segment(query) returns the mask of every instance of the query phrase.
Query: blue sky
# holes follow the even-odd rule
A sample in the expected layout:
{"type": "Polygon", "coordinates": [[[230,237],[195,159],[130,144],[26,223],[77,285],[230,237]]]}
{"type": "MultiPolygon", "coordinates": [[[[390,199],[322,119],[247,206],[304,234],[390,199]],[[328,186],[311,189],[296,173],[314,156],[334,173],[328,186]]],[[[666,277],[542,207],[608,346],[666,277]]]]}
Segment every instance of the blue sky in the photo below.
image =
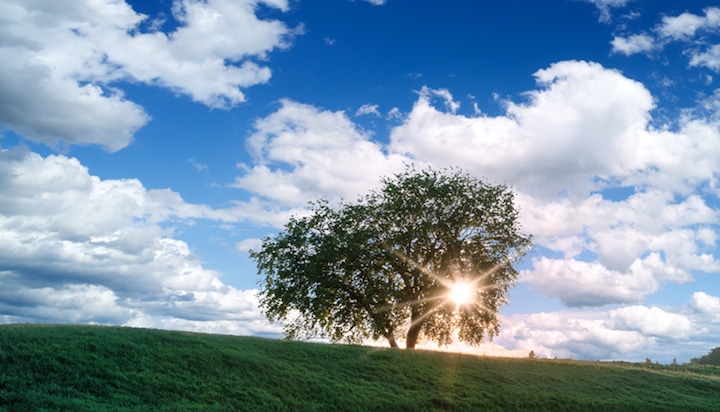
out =
{"type": "Polygon", "coordinates": [[[277,232],[290,215],[304,213],[307,202],[318,198],[353,199],[410,162],[420,166],[459,167],[490,182],[510,184],[516,190],[523,226],[537,244],[522,265],[520,281],[502,312],[502,332],[493,342],[475,350],[458,344],[450,349],[492,354],[602,359],[685,361],[702,355],[720,342],[720,262],[718,258],[718,166],[720,162],[720,7],[712,1],[604,0],[511,0],[502,2],[398,0],[157,0],[79,0],[59,6],[49,2],[8,0],[0,4],[0,201],[0,322],[94,323],[280,337],[281,325],[267,323],[256,305],[257,274],[246,253],[263,237],[277,232]]]}

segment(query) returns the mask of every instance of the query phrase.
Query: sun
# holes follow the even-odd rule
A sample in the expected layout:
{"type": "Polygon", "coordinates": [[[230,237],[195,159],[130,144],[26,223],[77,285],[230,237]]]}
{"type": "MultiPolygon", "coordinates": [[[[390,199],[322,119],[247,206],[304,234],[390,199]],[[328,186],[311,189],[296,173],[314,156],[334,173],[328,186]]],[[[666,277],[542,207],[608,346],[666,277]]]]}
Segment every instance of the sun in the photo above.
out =
{"type": "Polygon", "coordinates": [[[464,281],[456,281],[450,288],[449,299],[453,302],[458,306],[463,305],[472,301],[475,290],[475,287],[471,283],[464,281]]]}

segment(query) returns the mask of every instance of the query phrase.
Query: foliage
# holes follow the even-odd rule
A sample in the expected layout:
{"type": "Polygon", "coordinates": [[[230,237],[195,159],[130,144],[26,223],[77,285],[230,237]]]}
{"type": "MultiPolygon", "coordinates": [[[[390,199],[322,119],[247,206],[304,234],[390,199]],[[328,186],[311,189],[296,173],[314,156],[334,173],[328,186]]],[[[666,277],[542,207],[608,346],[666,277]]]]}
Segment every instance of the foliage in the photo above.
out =
{"type": "Polygon", "coordinates": [[[383,180],[381,188],[361,198],[355,203],[342,203],[332,207],[325,199],[314,203],[309,216],[292,218],[278,236],[265,238],[259,250],[250,252],[263,278],[260,303],[270,321],[284,320],[288,337],[324,336],[336,341],[360,342],[368,338],[386,338],[391,346],[396,346],[395,337],[405,329],[406,347],[413,348],[421,335],[440,344],[450,344],[456,331],[459,340],[474,344],[481,343],[486,335],[491,339],[499,332],[498,310],[506,301],[506,294],[518,277],[514,266],[531,245],[530,237],[521,234],[512,190],[504,185],[489,185],[460,171],[425,169],[420,172],[409,166],[404,172],[383,180]],[[459,280],[472,284],[472,301],[458,306],[448,298],[449,288],[459,280]]]}
{"type": "Polygon", "coordinates": [[[709,353],[699,358],[693,358],[691,361],[692,363],[700,365],[709,365],[720,366],[720,347],[715,347],[717,348],[712,349],[709,353]]]}
{"type": "Polygon", "coordinates": [[[616,363],[490,358],[448,353],[419,351],[411,352],[360,346],[314,344],[281,340],[111,327],[24,325],[0,325],[0,411],[70,410],[75,411],[298,411],[321,410],[350,411],[542,411],[716,411],[720,396],[720,368],[705,366],[672,366],[616,363]]]}

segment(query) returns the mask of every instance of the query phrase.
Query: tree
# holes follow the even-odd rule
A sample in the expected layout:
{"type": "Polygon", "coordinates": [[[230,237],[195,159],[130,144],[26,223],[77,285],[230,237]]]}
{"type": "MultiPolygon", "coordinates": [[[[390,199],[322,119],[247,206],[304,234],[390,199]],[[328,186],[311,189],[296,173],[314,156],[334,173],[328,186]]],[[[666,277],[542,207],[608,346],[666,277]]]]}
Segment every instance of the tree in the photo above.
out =
{"type": "Polygon", "coordinates": [[[720,366],[720,347],[716,347],[709,352],[705,355],[699,358],[693,358],[691,361],[692,364],[705,365],[711,365],[720,366]]]}
{"type": "Polygon", "coordinates": [[[381,188],[360,198],[354,203],[343,202],[335,206],[324,200],[312,203],[309,216],[291,218],[281,233],[265,238],[258,251],[249,252],[261,276],[260,305],[270,321],[285,321],[285,333],[288,338],[325,337],[333,341],[360,342],[368,338],[378,339],[384,337],[392,347],[397,347],[396,337],[403,332],[407,348],[414,348],[421,336],[442,345],[451,344],[455,331],[459,340],[476,345],[498,334],[500,325],[497,314],[518,274],[514,267],[531,245],[530,237],[521,233],[512,190],[504,185],[489,185],[459,170],[426,168],[420,171],[409,165],[404,172],[382,180],[381,188]]]}

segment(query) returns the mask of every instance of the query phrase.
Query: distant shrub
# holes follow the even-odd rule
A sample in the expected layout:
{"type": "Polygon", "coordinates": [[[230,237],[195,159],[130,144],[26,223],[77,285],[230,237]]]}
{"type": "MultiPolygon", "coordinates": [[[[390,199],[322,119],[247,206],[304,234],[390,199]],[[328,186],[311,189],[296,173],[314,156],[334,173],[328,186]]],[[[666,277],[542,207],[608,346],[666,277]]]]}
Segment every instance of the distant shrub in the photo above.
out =
{"type": "Polygon", "coordinates": [[[532,350],[531,350],[528,355],[529,359],[535,359],[536,357],[535,352],[532,350]]]}

